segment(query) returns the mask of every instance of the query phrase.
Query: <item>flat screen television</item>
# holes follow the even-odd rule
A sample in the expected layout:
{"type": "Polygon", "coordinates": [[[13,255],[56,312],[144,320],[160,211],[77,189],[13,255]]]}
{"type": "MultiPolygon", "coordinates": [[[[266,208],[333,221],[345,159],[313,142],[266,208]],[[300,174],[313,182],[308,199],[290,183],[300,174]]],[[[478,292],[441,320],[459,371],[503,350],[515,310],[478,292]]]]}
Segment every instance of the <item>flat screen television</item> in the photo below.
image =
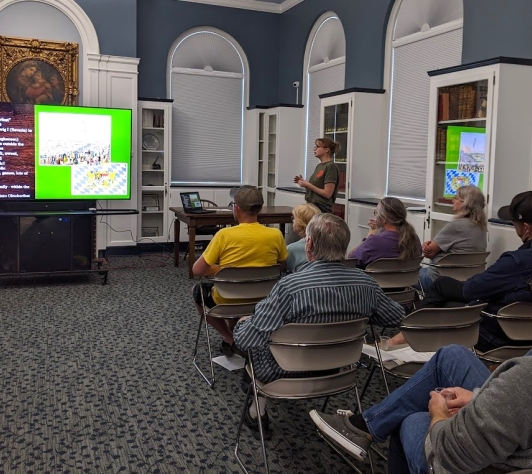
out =
{"type": "Polygon", "coordinates": [[[454,198],[457,188],[467,185],[474,185],[482,189],[484,177],[485,155],[486,137],[485,128],[457,126],[448,126],[447,131],[444,193],[444,198],[454,198]]]}
{"type": "Polygon", "coordinates": [[[131,199],[131,139],[132,115],[130,109],[0,103],[0,201],[31,201],[131,199]]]}

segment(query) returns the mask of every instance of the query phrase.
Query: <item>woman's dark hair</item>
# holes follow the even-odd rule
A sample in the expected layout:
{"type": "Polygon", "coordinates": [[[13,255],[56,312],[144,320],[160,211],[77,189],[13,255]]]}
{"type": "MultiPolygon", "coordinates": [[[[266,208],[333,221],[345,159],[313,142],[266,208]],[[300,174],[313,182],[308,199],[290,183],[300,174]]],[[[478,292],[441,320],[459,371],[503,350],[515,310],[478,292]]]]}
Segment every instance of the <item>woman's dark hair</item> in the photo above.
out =
{"type": "Polygon", "coordinates": [[[315,140],[315,145],[318,146],[322,146],[325,148],[329,149],[330,153],[331,156],[338,151],[340,151],[341,147],[339,143],[332,140],[332,139],[326,137],[324,138],[319,138],[315,140]]]}
{"type": "Polygon", "coordinates": [[[399,199],[392,197],[385,197],[380,202],[380,212],[376,215],[391,224],[397,227],[399,235],[399,243],[398,245],[400,254],[398,258],[405,259],[413,258],[421,256],[421,244],[412,225],[406,221],[407,213],[405,206],[399,199]]]}

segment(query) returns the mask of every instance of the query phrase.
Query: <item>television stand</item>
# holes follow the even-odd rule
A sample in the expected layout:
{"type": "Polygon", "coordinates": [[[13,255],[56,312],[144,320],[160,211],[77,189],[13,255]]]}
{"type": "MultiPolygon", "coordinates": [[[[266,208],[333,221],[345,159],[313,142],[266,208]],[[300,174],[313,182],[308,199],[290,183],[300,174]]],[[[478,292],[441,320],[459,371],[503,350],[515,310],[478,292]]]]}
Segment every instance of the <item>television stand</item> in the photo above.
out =
{"type": "Polygon", "coordinates": [[[102,285],[108,282],[109,265],[105,258],[95,258],[95,238],[94,229],[96,216],[137,214],[138,210],[128,209],[110,210],[102,209],[100,210],[70,210],[66,211],[50,210],[42,210],[0,211],[0,272],[0,276],[29,276],[57,274],[76,274],[97,273],[102,276],[102,285]]]}

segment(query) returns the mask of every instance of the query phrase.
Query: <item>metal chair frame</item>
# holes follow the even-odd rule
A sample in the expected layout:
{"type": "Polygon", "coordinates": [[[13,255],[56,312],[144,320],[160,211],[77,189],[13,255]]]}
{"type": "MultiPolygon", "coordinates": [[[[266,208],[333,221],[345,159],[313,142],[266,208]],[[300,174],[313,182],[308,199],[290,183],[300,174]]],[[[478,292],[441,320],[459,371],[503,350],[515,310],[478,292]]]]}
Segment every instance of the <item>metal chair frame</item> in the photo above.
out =
{"type": "Polygon", "coordinates": [[[448,276],[456,279],[460,281],[464,281],[473,276],[484,271],[487,263],[486,260],[490,253],[491,252],[471,252],[469,253],[451,253],[444,256],[436,263],[426,263],[425,265],[432,267],[438,270],[440,276],[448,276]]]}
{"type": "Polygon", "coordinates": [[[376,280],[380,287],[386,294],[389,297],[403,306],[414,304],[416,296],[416,290],[411,287],[419,281],[419,273],[423,257],[419,256],[411,259],[389,258],[384,258],[378,259],[368,265],[364,271],[376,280]],[[403,290],[395,290],[398,288],[403,288],[403,290]]]}
{"type": "MultiPolygon", "coordinates": [[[[355,376],[362,349],[368,318],[354,320],[335,323],[313,324],[288,324],[280,328],[272,334],[269,347],[275,359],[281,368],[288,371],[301,370],[311,372],[321,370],[339,369],[348,365],[351,369],[330,375],[299,378],[285,378],[264,384],[257,381],[254,370],[252,350],[249,354],[249,364],[247,369],[252,379],[244,404],[236,438],[235,456],[241,468],[245,473],[249,472],[239,454],[240,440],[245,414],[252,395],[257,407],[259,394],[268,399],[306,399],[325,398],[322,411],[326,409],[329,397],[354,390],[359,410],[360,404],[355,376]],[[284,350],[291,351],[289,355],[281,353],[284,350]],[[285,394],[281,390],[287,384],[288,388],[284,388],[285,394]],[[316,350],[320,351],[316,358],[316,350]],[[312,387],[312,393],[307,389],[312,387]]],[[[265,474],[270,472],[268,463],[261,416],[258,420],[265,474]]],[[[363,474],[333,442],[320,435],[323,439],[344,458],[349,465],[358,473],[363,474]]],[[[373,473],[373,462],[369,453],[370,466],[373,473]]]]}
{"type": "MultiPolygon", "coordinates": [[[[434,352],[447,345],[455,343],[469,347],[475,352],[474,346],[478,340],[479,328],[481,319],[480,313],[488,305],[485,303],[477,305],[451,308],[424,308],[413,312],[405,317],[402,324],[399,328],[412,349],[417,352],[434,352]],[[458,320],[456,324],[451,323],[453,317],[458,320]],[[426,337],[418,337],[424,333],[426,337]]],[[[399,378],[408,379],[423,366],[423,362],[410,362],[399,365],[390,365],[383,362],[377,340],[375,337],[375,347],[377,355],[377,361],[376,365],[380,368],[387,393],[390,394],[386,374],[399,378]]],[[[367,378],[362,393],[362,398],[376,369],[375,365],[367,378]]],[[[370,326],[374,336],[375,335],[374,327],[370,326]]]]}
{"type": "MultiPolygon", "coordinates": [[[[532,340],[532,302],[514,302],[500,309],[496,315],[482,311],[483,316],[495,318],[498,322],[501,328],[508,338],[513,341],[528,341],[532,340]]],[[[532,345],[517,346],[515,345],[509,345],[483,352],[477,352],[478,357],[483,361],[494,364],[499,364],[512,358],[523,356],[532,349],[532,345]]]]}
{"type": "Polygon", "coordinates": [[[211,308],[206,307],[203,292],[204,287],[200,286],[203,311],[200,317],[193,354],[193,365],[210,387],[214,388],[216,382],[209,331],[207,320],[207,316],[223,319],[236,319],[253,314],[256,303],[267,296],[280,277],[281,265],[274,265],[267,267],[232,267],[220,269],[215,278],[203,279],[199,282],[211,281],[217,289],[221,297],[225,299],[234,299],[239,302],[219,304],[211,308]],[[204,324],[210,368],[210,378],[198,365],[198,352],[200,336],[204,324]],[[240,303],[240,298],[247,301],[240,303]]]}

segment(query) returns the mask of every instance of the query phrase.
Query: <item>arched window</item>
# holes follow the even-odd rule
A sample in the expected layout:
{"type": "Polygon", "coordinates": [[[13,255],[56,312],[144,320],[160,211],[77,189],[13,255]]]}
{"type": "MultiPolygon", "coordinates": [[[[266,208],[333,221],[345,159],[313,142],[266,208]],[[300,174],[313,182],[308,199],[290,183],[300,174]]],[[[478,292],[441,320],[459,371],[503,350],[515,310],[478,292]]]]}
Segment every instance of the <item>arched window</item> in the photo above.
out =
{"type": "Polygon", "coordinates": [[[389,72],[385,77],[385,88],[390,91],[390,113],[388,149],[387,195],[421,200],[425,200],[428,129],[429,94],[430,84],[428,71],[461,64],[463,11],[462,0],[397,0],[391,15],[388,28],[387,49],[387,68],[389,72]]]}
{"type": "Polygon", "coordinates": [[[244,126],[243,115],[248,99],[248,87],[249,69],[246,57],[237,42],[231,37],[223,32],[210,28],[197,28],[182,35],[173,45],[169,54],[169,97],[174,99],[173,106],[171,183],[175,185],[184,184],[212,184],[237,185],[242,183],[243,149],[244,126]]]}
{"type": "Polygon", "coordinates": [[[304,84],[303,91],[306,108],[305,123],[305,175],[308,179],[310,175],[309,171],[314,169],[317,163],[313,150],[315,139],[321,137],[320,122],[320,100],[319,95],[345,89],[345,51],[346,47],[345,36],[342,23],[334,13],[330,12],[321,16],[315,24],[309,36],[305,52],[304,71],[304,84]]]}

